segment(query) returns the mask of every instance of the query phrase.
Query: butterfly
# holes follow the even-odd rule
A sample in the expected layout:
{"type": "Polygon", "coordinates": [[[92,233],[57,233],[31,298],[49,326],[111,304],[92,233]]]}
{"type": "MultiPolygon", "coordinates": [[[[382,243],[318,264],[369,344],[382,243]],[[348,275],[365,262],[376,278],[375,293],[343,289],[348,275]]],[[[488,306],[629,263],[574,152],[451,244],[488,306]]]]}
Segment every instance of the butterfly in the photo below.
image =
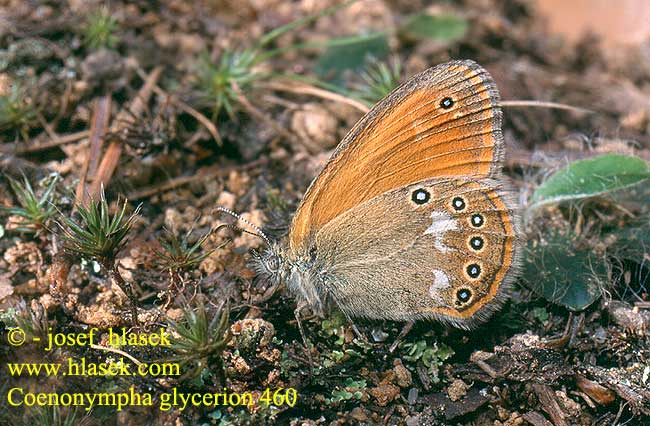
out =
{"type": "Polygon", "coordinates": [[[277,283],[284,283],[297,300],[299,309],[306,307],[320,317],[336,306],[350,318],[409,321],[432,319],[467,330],[484,321],[504,303],[510,285],[517,276],[523,244],[518,203],[512,185],[502,173],[504,150],[499,92],[493,79],[483,67],[469,60],[447,62],[424,71],[398,87],[372,108],[347,134],[308,189],[293,218],[286,241],[272,243],[257,261],[257,272],[277,283]]]}

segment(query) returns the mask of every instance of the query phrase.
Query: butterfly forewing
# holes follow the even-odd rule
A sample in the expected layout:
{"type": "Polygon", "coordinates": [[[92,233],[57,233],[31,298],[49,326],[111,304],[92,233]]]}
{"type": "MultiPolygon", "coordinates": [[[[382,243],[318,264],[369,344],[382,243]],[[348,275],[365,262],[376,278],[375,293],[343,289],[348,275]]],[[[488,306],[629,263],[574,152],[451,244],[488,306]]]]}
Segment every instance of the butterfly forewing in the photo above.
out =
{"type": "Polygon", "coordinates": [[[425,71],[398,88],[369,112],[351,131],[342,142],[324,169],[308,190],[294,218],[289,237],[290,247],[294,253],[305,252],[309,239],[326,224],[348,210],[385,192],[433,177],[451,177],[480,178],[496,176],[499,170],[503,146],[498,92],[494,82],[485,70],[472,61],[454,61],[425,71]]]}

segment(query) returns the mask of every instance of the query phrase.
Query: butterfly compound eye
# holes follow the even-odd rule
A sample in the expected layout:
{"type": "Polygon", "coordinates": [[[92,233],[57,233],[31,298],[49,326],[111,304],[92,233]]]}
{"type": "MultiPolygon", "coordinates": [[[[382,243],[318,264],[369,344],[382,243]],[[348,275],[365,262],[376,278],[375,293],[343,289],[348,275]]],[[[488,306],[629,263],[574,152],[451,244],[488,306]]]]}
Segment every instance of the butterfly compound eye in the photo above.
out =
{"type": "Polygon", "coordinates": [[[266,259],[265,260],[265,265],[268,271],[273,273],[278,271],[280,267],[280,263],[278,257],[274,256],[271,256],[266,259]]]}

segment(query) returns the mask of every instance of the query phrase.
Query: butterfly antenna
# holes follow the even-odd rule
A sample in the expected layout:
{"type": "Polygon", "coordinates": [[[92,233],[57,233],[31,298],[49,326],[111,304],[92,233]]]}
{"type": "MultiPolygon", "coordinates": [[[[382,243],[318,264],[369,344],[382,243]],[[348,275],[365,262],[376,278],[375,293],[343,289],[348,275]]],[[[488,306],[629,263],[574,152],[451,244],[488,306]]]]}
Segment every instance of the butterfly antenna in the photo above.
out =
{"type": "Polygon", "coordinates": [[[252,232],[239,228],[235,227],[233,228],[249,234],[254,235],[258,237],[263,239],[270,248],[272,245],[269,238],[266,235],[258,226],[245,219],[240,215],[229,209],[221,206],[216,208],[217,211],[225,213],[231,216],[244,223],[256,232],[252,232]]]}

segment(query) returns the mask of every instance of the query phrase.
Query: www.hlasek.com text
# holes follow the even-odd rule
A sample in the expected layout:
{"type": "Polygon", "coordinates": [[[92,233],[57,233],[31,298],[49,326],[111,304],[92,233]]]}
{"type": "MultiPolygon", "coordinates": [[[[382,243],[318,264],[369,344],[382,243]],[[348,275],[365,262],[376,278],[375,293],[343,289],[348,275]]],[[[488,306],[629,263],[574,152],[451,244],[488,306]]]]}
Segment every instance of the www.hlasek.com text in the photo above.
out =
{"type": "Polygon", "coordinates": [[[41,376],[83,376],[87,377],[146,376],[154,377],[167,376],[181,376],[181,371],[179,363],[169,362],[140,363],[136,364],[130,362],[125,357],[121,357],[103,362],[93,362],[89,361],[84,357],[77,359],[70,357],[63,363],[7,363],[7,368],[9,373],[12,377],[41,376]]]}

